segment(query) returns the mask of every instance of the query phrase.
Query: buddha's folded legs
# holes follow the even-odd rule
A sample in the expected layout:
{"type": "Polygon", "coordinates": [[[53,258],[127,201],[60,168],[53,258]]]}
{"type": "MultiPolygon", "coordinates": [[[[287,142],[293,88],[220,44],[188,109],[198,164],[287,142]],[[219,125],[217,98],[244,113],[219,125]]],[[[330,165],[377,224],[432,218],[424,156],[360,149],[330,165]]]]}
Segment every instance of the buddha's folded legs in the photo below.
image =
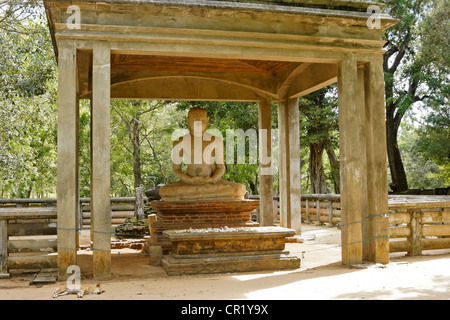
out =
{"type": "Polygon", "coordinates": [[[244,185],[221,179],[221,180],[213,184],[195,185],[189,184],[179,181],[169,185],[161,186],[159,193],[162,201],[205,200],[243,200],[245,195],[246,190],[244,185]]]}

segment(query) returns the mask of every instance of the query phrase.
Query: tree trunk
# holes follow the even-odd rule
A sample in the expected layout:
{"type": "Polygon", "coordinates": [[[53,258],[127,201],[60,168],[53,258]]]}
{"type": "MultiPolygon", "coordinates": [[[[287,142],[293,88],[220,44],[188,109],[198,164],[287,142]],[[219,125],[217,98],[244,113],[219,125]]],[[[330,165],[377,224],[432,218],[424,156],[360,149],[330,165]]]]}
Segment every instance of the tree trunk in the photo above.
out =
{"type": "Polygon", "coordinates": [[[250,192],[251,190],[250,194],[256,195],[254,194],[259,194],[258,185],[259,187],[259,181],[258,181],[259,179],[257,174],[256,177],[255,182],[249,182],[250,188],[250,192]]]}
{"type": "Polygon", "coordinates": [[[388,161],[391,175],[392,183],[389,185],[393,192],[402,192],[408,190],[408,186],[406,174],[400,152],[398,145],[397,136],[399,124],[397,124],[392,114],[387,112],[386,126],[387,146],[388,161]]]}
{"type": "Polygon", "coordinates": [[[340,194],[340,165],[334,150],[329,144],[326,148],[327,155],[330,163],[331,169],[331,174],[332,174],[334,190],[336,194],[340,194]]]}
{"type": "MultiPolygon", "coordinates": [[[[386,128],[387,150],[388,159],[392,182],[389,187],[395,192],[400,192],[408,190],[408,185],[405,171],[397,141],[397,135],[401,120],[406,110],[405,108],[400,109],[398,104],[400,100],[394,98],[394,84],[396,80],[394,76],[406,55],[411,41],[413,38],[413,24],[403,30],[402,35],[401,42],[396,45],[390,45],[390,47],[385,53],[383,57],[383,67],[385,74],[386,117],[386,128]],[[391,64],[391,57],[393,60],[391,64]]],[[[414,16],[418,17],[417,13],[421,7],[423,1],[420,0],[413,4],[414,16]]]]}
{"type": "Polygon", "coordinates": [[[137,220],[143,220],[144,218],[144,194],[143,189],[142,187],[138,187],[136,188],[135,189],[135,194],[136,198],[135,203],[135,212],[134,214],[137,220]]]}
{"type": "Polygon", "coordinates": [[[408,190],[408,185],[405,171],[398,144],[397,136],[402,117],[402,115],[398,113],[396,115],[396,107],[394,97],[394,74],[388,72],[388,80],[385,86],[386,102],[387,100],[386,111],[386,128],[387,150],[388,160],[392,183],[389,185],[393,192],[400,192],[408,190]]]}
{"type": "Polygon", "coordinates": [[[324,144],[310,144],[309,166],[309,170],[311,183],[311,194],[324,194],[328,192],[327,189],[325,173],[323,165],[323,158],[324,144]]]}
{"type": "Polygon", "coordinates": [[[132,135],[133,139],[132,143],[133,147],[133,167],[134,183],[134,187],[135,189],[141,186],[141,167],[140,144],[140,132],[139,123],[138,119],[133,119],[132,124],[132,131],[133,131],[132,135]]]}

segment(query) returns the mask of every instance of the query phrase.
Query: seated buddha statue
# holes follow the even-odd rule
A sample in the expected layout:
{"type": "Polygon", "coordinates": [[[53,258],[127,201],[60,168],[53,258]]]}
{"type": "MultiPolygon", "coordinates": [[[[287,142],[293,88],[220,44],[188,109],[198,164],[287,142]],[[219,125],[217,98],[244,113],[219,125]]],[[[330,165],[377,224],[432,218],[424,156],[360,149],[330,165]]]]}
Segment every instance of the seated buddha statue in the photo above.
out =
{"type": "Polygon", "coordinates": [[[189,133],[176,140],[173,145],[173,173],[180,180],[172,184],[165,185],[160,188],[159,193],[162,201],[233,200],[240,200],[244,199],[246,190],[244,185],[221,179],[225,172],[224,158],[223,153],[223,141],[219,138],[205,132],[209,121],[206,110],[198,107],[195,107],[190,110],[186,119],[188,125],[189,133]],[[188,165],[184,173],[182,167],[183,157],[188,165]]]}

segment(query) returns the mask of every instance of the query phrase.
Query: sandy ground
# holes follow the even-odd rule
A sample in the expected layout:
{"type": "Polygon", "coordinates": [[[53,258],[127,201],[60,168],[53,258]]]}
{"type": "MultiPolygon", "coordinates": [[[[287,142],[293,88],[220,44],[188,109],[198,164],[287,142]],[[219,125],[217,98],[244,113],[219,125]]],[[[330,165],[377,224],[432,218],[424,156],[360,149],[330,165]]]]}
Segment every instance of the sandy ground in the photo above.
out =
{"type": "MultiPolygon", "coordinates": [[[[101,283],[104,293],[100,295],[87,295],[82,300],[131,299],[164,300],[218,300],[241,299],[261,300],[372,299],[437,299],[450,300],[450,250],[430,251],[421,256],[407,257],[403,254],[391,254],[391,262],[388,266],[370,265],[364,269],[348,268],[340,263],[340,233],[338,229],[303,225],[303,243],[288,243],[286,247],[292,254],[303,258],[301,267],[297,270],[274,272],[252,272],[236,274],[217,274],[178,276],[167,276],[162,268],[148,265],[148,256],[141,255],[138,251],[127,249],[113,250],[112,261],[112,279],[101,283]]],[[[28,284],[33,275],[17,275],[7,279],[0,279],[0,300],[11,300],[53,299],[52,294],[57,286],[65,282],[37,286],[28,284]]],[[[92,278],[92,259],[91,252],[80,250],[78,258],[82,274],[82,285],[96,285],[92,278]]],[[[61,296],[55,300],[77,300],[76,295],[61,296]]]]}

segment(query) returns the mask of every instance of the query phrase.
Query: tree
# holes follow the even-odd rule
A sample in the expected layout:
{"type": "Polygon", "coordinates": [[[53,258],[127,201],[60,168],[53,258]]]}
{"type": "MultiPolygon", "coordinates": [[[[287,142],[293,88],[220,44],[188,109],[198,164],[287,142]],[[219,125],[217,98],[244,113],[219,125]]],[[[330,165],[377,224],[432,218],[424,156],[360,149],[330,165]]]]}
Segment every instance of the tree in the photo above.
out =
{"type": "Polygon", "coordinates": [[[27,3],[16,1],[1,1],[0,6],[0,154],[0,186],[1,196],[20,197],[30,197],[32,192],[38,196],[55,193],[54,182],[56,174],[56,70],[53,54],[50,37],[47,32],[43,32],[45,23],[42,11],[25,6],[27,3]],[[34,19],[30,21],[30,14],[34,19]]]}
{"type": "MultiPolygon", "coordinates": [[[[436,10],[430,9],[437,4],[442,4],[441,8],[448,7],[448,1],[405,0],[403,1],[385,0],[390,14],[399,19],[399,23],[385,33],[387,51],[384,56],[384,62],[386,97],[386,126],[388,159],[392,182],[389,187],[395,192],[400,192],[408,189],[407,178],[398,144],[398,132],[402,119],[415,103],[424,102],[442,97],[442,88],[436,84],[449,83],[445,72],[441,72],[443,67],[446,68],[439,59],[432,59],[424,53],[428,50],[423,39],[433,39],[424,27],[424,21],[430,21],[431,17],[437,17],[436,10]],[[443,5],[446,1],[447,5],[443,5]]],[[[438,36],[438,42],[433,41],[435,45],[447,44],[448,38],[438,36]]],[[[442,19],[433,19],[431,20],[448,26],[448,20],[442,19]]]]}
{"type": "Polygon", "coordinates": [[[0,0],[0,30],[7,32],[18,33],[22,34],[43,33],[45,29],[43,25],[38,28],[30,27],[29,24],[34,18],[41,16],[43,12],[42,7],[42,2],[39,0],[0,0]]]}
{"type": "Polygon", "coordinates": [[[309,178],[311,183],[310,188],[310,192],[314,194],[319,193],[328,193],[327,180],[325,172],[323,156],[325,150],[332,166],[331,174],[334,186],[335,192],[339,193],[339,164],[334,150],[337,146],[338,139],[336,135],[338,127],[336,89],[334,85],[333,87],[324,88],[299,99],[299,108],[300,112],[304,117],[301,121],[302,130],[300,131],[305,134],[301,137],[301,141],[305,141],[308,145],[309,149],[309,178]]]}
{"type": "Polygon", "coordinates": [[[422,121],[422,125],[417,130],[417,138],[414,143],[415,154],[419,154],[426,161],[432,162],[439,169],[434,173],[433,178],[439,182],[431,187],[450,187],[450,108],[441,108],[436,111],[429,113],[427,117],[422,121]]]}
{"type": "Polygon", "coordinates": [[[427,159],[432,160],[436,163],[442,165],[450,165],[450,109],[446,109],[442,108],[435,113],[430,113],[423,122],[421,127],[417,130],[420,136],[420,140],[417,144],[417,146],[422,153],[426,155],[427,159]]]}
{"type": "Polygon", "coordinates": [[[440,66],[434,71],[439,72],[443,72],[448,76],[448,68],[450,65],[450,42],[448,41],[450,38],[450,22],[449,18],[450,14],[450,2],[447,0],[434,0],[429,11],[429,12],[422,23],[420,24],[419,29],[421,34],[420,41],[421,55],[433,63],[432,67],[440,66]]]}
{"type": "Polygon", "coordinates": [[[143,142],[142,147],[142,164],[143,172],[142,177],[143,181],[143,185],[149,188],[153,188],[160,184],[166,184],[174,182],[176,178],[173,173],[172,158],[172,153],[173,137],[175,134],[175,130],[179,129],[185,123],[185,112],[177,110],[177,103],[168,101],[164,107],[156,110],[148,114],[146,118],[146,124],[149,129],[143,142]]]}
{"type": "Polygon", "coordinates": [[[450,111],[442,109],[437,113],[431,113],[425,116],[418,114],[409,114],[401,124],[401,129],[399,133],[399,147],[404,157],[404,162],[409,185],[411,189],[430,189],[446,187],[450,187],[450,146],[448,142],[450,139],[450,111]]]}
{"type": "Polygon", "coordinates": [[[146,130],[147,128],[146,124],[142,121],[142,117],[146,114],[158,109],[164,106],[164,101],[145,101],[133,100],[131,101],[114,101],[111,105],[113,109],[119,116],[126,129],[126,135],[132,148],[129,148],[126,143],[124,146],[132,155],[133,161],[133,166],[134,188],[140,187],[142,184],[141,147],[142,142],[146,139],[150,131],[146,130]]]}

